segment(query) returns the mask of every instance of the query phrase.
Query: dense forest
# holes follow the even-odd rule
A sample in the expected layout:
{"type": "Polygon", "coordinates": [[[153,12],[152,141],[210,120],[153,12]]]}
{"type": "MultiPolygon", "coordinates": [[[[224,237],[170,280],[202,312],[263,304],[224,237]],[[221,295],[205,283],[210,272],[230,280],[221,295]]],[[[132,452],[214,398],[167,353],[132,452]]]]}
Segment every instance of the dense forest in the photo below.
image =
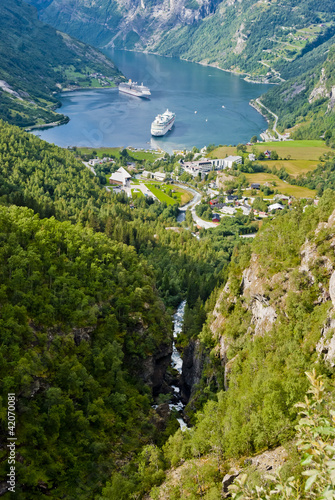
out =
{"type": "Polygon", "coordinates": [[[78,86],[99,86],[98,80],[92,78],[91,74],[99,73],[105,76],[107,82],[111,85],[122,76],[112,61],[105,56],[98,50],[74,39],[45,24],[38,19],[36,10],[21,0],[9,0],[0,4],[0,16],[2,21],[0,27],[0,79],[2,84],[0,88],[0,117],[11,123],[26,127],[38,123],[65,121],[65,117],[54,112],[59,102],[54,94],[63,88],[73,85],[78,86]]]}
{"type": "MultiPolygon", "coordinates": [[[[284,475],[273,482],[287,484],[287,470],[293,470],[298,489],[305,481],[294,441],[299,412],[295,405],[309,388],[304,371],[318,370],[310,379],[315,392],[323,374],[331,406],[333,401],[331,355],[327,344],[332,338],[332,304],[329,280],[335,266],[333,251],[333,221],[334,199],[332,187],[332,157],[310,175],[322,177],[322,172],[329,172],[318,207],[297,202],[273,220],[265,221],[253,243],[239,238],[249,220],[243,216],[224,219],[217,228],[200,232],[198,240],[192,233],[194,222],[187,211],[184,226],[177,224],[178,204],[170,206],[141,197],[130,202],[125,196],[109,193],[99,179],[75,158],[74,152],[59,148],[4,122],[0,122],[1,332],[1,435],[6,438],[6,393],[16,392],[17,429],[17,498],[94,498],[98,499],[163,498],[221,498],[222,479],[235,463],[241,478],[235,482],[236,496],[256,486],[266,493],[268,485],[245,457],[252,457],[269,448],[283,447],[288,458],[284,475]],[[182,432],[173,412],[163,419],[155,409],[169,399],[160,364],[171,352],[171,314],[182,300],[187,299],[184,326],[177,345],[187,354],[191,345],[201,373],[197,383],[192,388],[186,411],[191,428],[182,432]],[[243,472],[252,476],[244,480],[243,472]]],[[[7,473],[7,450],[1,448],[1,478],[7,473]]],[[[318,418],[327,420],[328,410],[324,405],[318,418]]],[[[320,475],[328,474],[321,460],[320,475]]],[[[315,480],[312,493],[323,483],[315,480]]],[[[310,464],[318,461],[311,451],[310,464]]],[[[328,443],[327,433],[320,437],[328,443]]]]}
{"type": "MultiPolygon", "coordinates": [[[[197,240],[190,231],[180,227],[178,231],[165,230],[171,224],[176,225],[177,205],[171,207],[143,198],[134,199],[132,207],[124,196],[110,194],[96,177],[69,151],[61,149],[4,122],[0,126],[2,289],[2,398],[10,390],[18,396],[18,436],[20,440],[18,475],[20,486],[18,498],[37,497],[44,492],[55,498],[66,495],[70,498],[92,498],[115,472],[131,480],[130,491],[139,494],[161,481],[162,474],[149,480],[145,456],[141,457],[142,447],[161,445],[178,426],[173,414],[158,433],[150,386],[159,392],[160,386],[148,367],[148,359],[155,367],[155,360],[171,351],[170,313],[185,297],[187,301],[183,341],[197,336],[206,318],[205,304],[216,288],[225,282],[228,263],[235,248],[239,243],[239,222],[213,230],[197,240]],[[39,453],[40,447],[48,441],[50,445],[44,453],[39,453]]],[[[2,433],[5,429],[6,413],[2,413],[2,433]]],[[[2,460],[7,456],[3,449],[2,460]]]]}

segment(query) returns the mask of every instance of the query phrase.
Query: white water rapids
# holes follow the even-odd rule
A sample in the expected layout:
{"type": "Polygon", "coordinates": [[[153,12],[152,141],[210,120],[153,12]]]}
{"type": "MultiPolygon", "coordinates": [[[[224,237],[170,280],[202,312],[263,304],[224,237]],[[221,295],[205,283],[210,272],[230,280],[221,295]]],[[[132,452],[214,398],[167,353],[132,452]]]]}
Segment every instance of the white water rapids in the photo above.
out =
{"type": "MultiPolygon", "coordinates": [[[[179,306],[176,312],[173,317],[173,323],[174,327],[173,332],[173,339],[174,337],[173,346],[172,359],[171,364],[173,368],[177,370],[181,376],[182,370],[182,365],[183,361],[177,349],[175,344],[175,340],[179,334],[182,330],[186,301],[183,301],[179,306]]],[[[170,403],[169,406],[170,410],[174,409],[180,412],[184,409],[184,405],[180,399],[180,389],[175,386],[171,386],[174,391],[174,395],[178,402],[176,403],[170,403]]],[[[177,419],[180,425],[182,431],[188,427],[184,420],[181,417],[177,419]]]]}

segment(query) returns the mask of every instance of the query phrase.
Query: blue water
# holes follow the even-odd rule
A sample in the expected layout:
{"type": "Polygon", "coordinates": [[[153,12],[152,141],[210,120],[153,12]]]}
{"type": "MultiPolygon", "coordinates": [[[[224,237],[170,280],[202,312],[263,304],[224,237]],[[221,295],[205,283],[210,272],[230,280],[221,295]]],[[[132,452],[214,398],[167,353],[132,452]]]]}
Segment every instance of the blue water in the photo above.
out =
{"type": "Polygon", "coordinates": [[[254,134],[258,135],[267,128],[266,120],[248,104],[250,99],[260,96],[269,86],[245,82],[241,77],[213,68],[172,58],[161,57],[154,55],[115,50],[111,50],[107,52],[127,78],[149,85],[152,95],[150,101],[118,93],[117,89],[84,90],[61,94],[62,105],[60,112],[70,117],[70,122],[64,125],[34,132],[42,138],[63,147],[72,146],[86,146],[90,147],[113,146],[124,147],[131,146],[143,148],[158,147],[170,152],[174,149],[190,149],[194,146],[200,147],[210,144],[235,144],[248,141],[254,134]],[[175,127],[163,138],[151,138],[150,126],[156,115],[168,109],[176,113],[175,127]]]}

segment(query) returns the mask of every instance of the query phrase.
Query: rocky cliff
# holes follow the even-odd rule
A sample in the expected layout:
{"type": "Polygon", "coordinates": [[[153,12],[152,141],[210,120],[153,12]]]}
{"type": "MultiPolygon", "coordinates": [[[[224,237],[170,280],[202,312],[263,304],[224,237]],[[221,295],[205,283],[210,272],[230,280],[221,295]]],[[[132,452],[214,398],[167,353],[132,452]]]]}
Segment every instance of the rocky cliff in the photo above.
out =
{"type": "MultiPolygon", "coordinates": [[[[290,322],[296,332],[300,334],[302,348],[314,353],[313,358],[316,363],[321,363],[331,369],[335,366],[335,258],[334,250],[335,244],[335,210],[325,222],[319,222],[315,228],[307,234],[296,255],[296,266],[286,266],[281,262],[272,261],[271,254],[265,261],[263,249],[260,253],[256,250],[262,248],[262,244],[256,242],[247,267],[239,270],[237,275],[233,274],[220,294],[209,322],[209,327],[216,344],[215,350],[225,371],[225,388],[228,389],[231,371],[240,363],[243,356],[243,343],[247,344],[248,340],[278,332],[290,322]]],[[[268,228],[260,235],[266,245],[265,240],[273,232],[283,233],[278,226],[274,228],[268,228]]],[[[317,210],[313,207],[306,207],[311,213],[317,210]]],[[[289,243],[289,239],[281,244],[285,245],[289,243]]]]}

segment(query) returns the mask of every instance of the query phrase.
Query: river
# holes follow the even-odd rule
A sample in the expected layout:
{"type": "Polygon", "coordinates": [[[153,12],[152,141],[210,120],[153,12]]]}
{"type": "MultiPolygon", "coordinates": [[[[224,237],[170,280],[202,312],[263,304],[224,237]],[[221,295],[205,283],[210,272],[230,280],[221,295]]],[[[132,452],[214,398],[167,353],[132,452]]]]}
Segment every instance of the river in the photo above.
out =
{"type": "MultiPolygon", "coordinates": [[[[176,347],[175,343],[178,336],[181,332],[183,323],[186,301],[183,301],[179,306],[176,312],[173,317],[173,348],[171,366],[178,371],[179,375],[183,374],[182,373],[182,366],[183,362],[181,357],[176,347]]],[[[182,430],[184,430],[188,427],[186,423],[182,417],[182,413],[184,406],[180,398],[180,388],[176,386],[172,386],[174,393],[173,395],[175,402],[169,404],[170,410],[174,409],[178,411],[181,416],[177,419],[179,423],[182,430]]]]}
{"type": "Polygon", "coordinates": [[[61,105],[60,112],[70,117],[68,124],[32,132],[44,139],[60,146],[117,147],[160,148],[171,153],[175,149],[191,149],[194,145],[200,148],[211,143],[217,144],[235,144],[248,141],[254,134],[258,135],[268,127],[263,116],[248,104],[251,99],[259,96],[266,91],[269,86],[246,82],[239,76],[213,68],[177,59],[148,54],[110,49],[107,53],[126,76],[149,86],[152,94],[149,101],[119,93],[116,88],[112,89],[82,90],[60,94],[61,105]],[[156,115],[165,111],[168,108],[176,113],[175,127],[164,138],[151,138],[150,126],[156,115]]]}

